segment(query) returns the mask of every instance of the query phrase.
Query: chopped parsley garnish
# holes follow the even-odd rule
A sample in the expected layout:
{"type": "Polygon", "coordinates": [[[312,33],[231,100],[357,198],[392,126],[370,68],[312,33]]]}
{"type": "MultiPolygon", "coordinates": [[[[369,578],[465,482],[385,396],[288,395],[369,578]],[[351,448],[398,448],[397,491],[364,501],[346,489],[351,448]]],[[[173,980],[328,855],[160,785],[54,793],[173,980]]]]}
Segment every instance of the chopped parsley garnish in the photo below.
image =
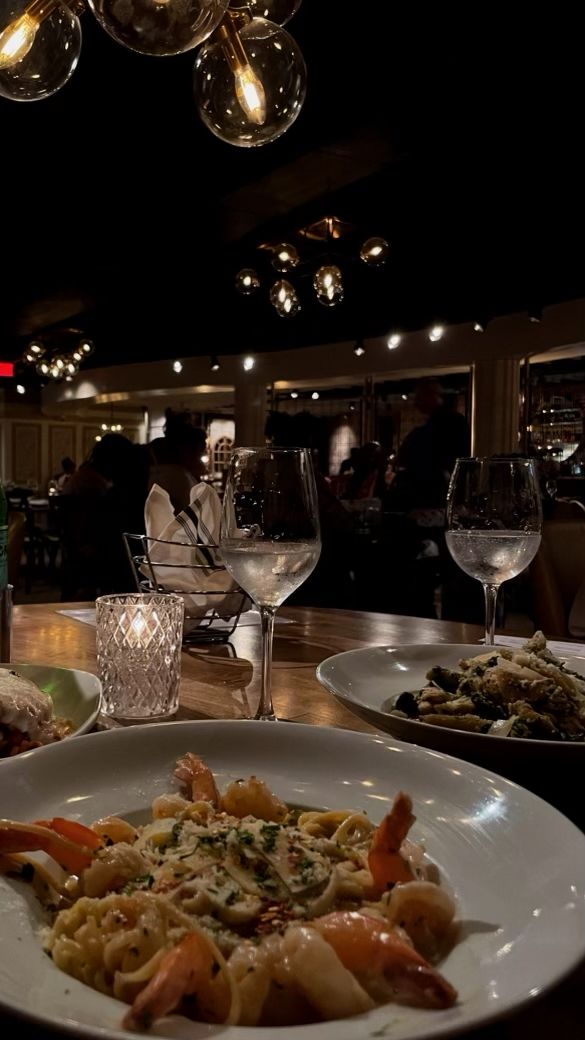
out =
{"type": "Polygon", "coordinates": [[[138,889],[150,889],[154,883],[154,877],[151,873],[146,875],[140,876],[127,883],[122,890],[122,894],[129,895],[138,889]]]}
{"type": "Polygon", "coordinates": [[[183,827],[183,822],[177,821],[173,826],[171,834],[171,840],[174,845],[178,844],[181,834],[183,827]]]}
{"type": "Polygon", "coordinates": [[[302,882],[308,882],[314,869],[315,864],[310,858],[304,858],[298,862],[298,868],[302,882]]]}
{"type": "Polygon", "coordinates": [[[274,851],[280,830],[280,825],[276,824],[264,823],[261,828],[261,833],[263,841],[263,850],[266,852],[270,852],[274,851]]]}
{"type": "Polygon", "coordinates": [[[238,839],[240,843],[248,846],[252,845],[254,841],[254,837],[253,833],[248,830],[238,830],[238,839]]]}

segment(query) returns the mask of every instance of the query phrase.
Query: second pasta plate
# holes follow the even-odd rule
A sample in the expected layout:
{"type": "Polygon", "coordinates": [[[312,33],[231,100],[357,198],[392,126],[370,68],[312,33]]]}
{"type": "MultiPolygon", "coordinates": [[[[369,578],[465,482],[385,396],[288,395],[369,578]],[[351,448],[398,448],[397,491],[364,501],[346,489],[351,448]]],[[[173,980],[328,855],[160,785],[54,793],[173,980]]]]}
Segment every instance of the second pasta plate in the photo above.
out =
{"type": "MultiPolygon", "coordinates": [[[[361,1040],[390,1035],[397,1040],[453,1035],[508,1011],[533,998],[568,972],[585,953],[585,837],[553,808],[508,780],[436,752],[396,743],[389,737],[298,725],[230,721],[177,723],[112,731],[28,753],[6,764],[0,798],[0,817],[24,821],[65,816],[86,825],[103,816],[120,815],[138,826],[148,821],[153,798],[178,788],[172,778],[176,760],[190,751],[202,757],[213,770],[219,787],[255,773],[287,804],[328,810],[365,812],[376,825],[388,812],[399,789],[411,795],[416,821],[409,837],[425,844],[429,858],[438,866],[444,886],[456,897],[459,938],[438,968],[460,994],[454,1007],[430,1010],[388,1003],[353,1018],[287,1027],[286,1032],[299,1040],[361,1040]]],[[[9,877],[0,877],[3,925],[0,935],[0,1003],[5,1009],[87,1037],[128,1038],[120,1025],[128,1006],[63,973],[44,953],[39,932],[46,920],[31,887],[9,877]]],[[[270,1028],[210,1025],[171,1015],[156,1021],[149,1035],[187,1040],[213,1035],[226,1040],[262,1040],[272,1034],[270,1028]]]]}

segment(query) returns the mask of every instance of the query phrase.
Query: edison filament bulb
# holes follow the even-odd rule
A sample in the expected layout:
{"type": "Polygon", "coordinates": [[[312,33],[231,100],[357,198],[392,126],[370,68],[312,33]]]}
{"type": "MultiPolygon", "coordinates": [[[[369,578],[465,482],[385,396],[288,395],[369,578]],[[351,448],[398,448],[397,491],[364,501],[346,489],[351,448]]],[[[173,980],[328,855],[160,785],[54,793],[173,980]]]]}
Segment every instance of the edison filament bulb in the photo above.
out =
{"type": "Polygon", "coordinates": [[[378,237],[371,237],[364,242],[360,250],[360,257],[364,263],[370,266],[375,266],[383,264],[387,259],[389,252],[389,244],[385,239],[378,237]]]}
{"type": "Polygon", "coordinates": [[[68,81],[78,63],[82,39],[79,19],[66,5],[55,0],[0,0],[0,95],[15,101],[35,101],[51,96],[68,81]]]}
{"type": "Polygon", "coordinates": [[[286,280],[282,279],[274,283],[270,291],[270,302],[277,312],[280,317],[294,317],[300,312],[301,308],[300,302],[294,286],[286,280]]]}
{"type": "Polygon", "coordinates": [[[300,112],[306,94],[306,67],[299,47],[287,31],[265,18],[253,18],[237,12],[230,12],[213,36],[197,53],[194,70],[194,92],[199,115],[207,127],[218,137],[227,143],[242,147],[260,146],[276,139],[288,130],[300,112]]]}
{"type": "Polygon", "coordinates": [[[226,13],[229,0],[88,0],[90,8],[101,26],[119,43],[132,50],[152,56],[168,56],[185,52],[201,44],[213,33],[226,13]]]}
{"type": "Polygon", "coordinates": [[[235,281],[236,289],[244,295],[251,295],[259,289],[260,285],[260,280],[255,270],[250,268],[245,268],[238,272],[235,281]]]}
{"type": "Polygon", "coordinates": [[[339,267],[335,265],[323,265],[317,271],[314,276],[313,285],[319,302],[325,306],[334,306],[342,301],[344,295],[342,273],[339,267]]]}
{"type": "Polygon", "coordinates": [[[299,254],[297,250],[293,245],[286,243],[281,243],[274,247],[272,262],[272,266],[281,273],[285,273],[295,268],[299,264],[300,260],[299,254]]]}

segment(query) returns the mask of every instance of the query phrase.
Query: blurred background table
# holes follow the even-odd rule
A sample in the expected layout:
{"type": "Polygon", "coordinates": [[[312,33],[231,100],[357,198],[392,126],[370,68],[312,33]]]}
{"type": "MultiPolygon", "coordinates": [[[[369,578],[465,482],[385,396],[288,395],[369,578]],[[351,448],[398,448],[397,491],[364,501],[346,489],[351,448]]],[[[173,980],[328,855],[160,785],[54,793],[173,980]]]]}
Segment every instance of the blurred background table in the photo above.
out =
{"type": "MultiPolygon", "coordinates": [[[[345,650],[382,644],[444,642],[477,643],[483,631],[476,626],[392,615],[307,608],[283,609],[275,630],[273,686],[276,712],[281,719],[318,725],[329,725],[371,732],[372,728],[339,704],[319,685],[314,669],[326,657],[345,650]]],[[[187,648],[184,652],[180,718],[240,718],[254,713],[259,692],[260,625],[242,625],[236,630],[229,643],[187,648]]],[[[65,604],[39,604],[14,608],[13,660],[96,670],[95,628],[58,613],[65,604]]],[[[551,1033],[556,1030],[568,1040],[582,1036],[581,995],[585,981],[583,966],[558,987],[523,1010],[497,1024],[473,1032],[473,1040],[514,1040],[530,1035],[533,1040],[549,1040],[551,1033]]],[[[41,1040],[55,1034],[37,1026],[23,1024],[0,1014],[0,1032],[8,1037],[17,1031],[21,1040],[41,1040]]],[[[572,786],[573,780],[566,776],[566,785],[572,786]]]]}

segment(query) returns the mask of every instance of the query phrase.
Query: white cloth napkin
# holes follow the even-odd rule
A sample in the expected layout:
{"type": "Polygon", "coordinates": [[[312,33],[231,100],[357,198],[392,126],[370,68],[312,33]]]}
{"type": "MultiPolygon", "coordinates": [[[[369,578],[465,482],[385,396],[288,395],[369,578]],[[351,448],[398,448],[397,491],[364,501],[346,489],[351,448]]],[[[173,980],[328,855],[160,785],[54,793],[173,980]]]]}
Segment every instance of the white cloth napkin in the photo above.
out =
{"type": "MultiPolygon", "coordinates": [[[[240,609],[242,597],[235,582],[225,569],[217,546],[220,533],[221,504],[217,491],[207,484],[200,483],[192,488],[189,507],[175,516],[168,493],[156,483],[151,489],[145,505],[146,538],[160,540],[147,542],[157,584],[166,590],[184,594],[187,619],[201,619],[214,609],[224,618],[232,617],[240,609]]],[[[152,575],[145,561],[141,572],[151,580],[152,575]]],[[[243,610],[250,609],[250,601],[246,599],[243,610]]]]}

